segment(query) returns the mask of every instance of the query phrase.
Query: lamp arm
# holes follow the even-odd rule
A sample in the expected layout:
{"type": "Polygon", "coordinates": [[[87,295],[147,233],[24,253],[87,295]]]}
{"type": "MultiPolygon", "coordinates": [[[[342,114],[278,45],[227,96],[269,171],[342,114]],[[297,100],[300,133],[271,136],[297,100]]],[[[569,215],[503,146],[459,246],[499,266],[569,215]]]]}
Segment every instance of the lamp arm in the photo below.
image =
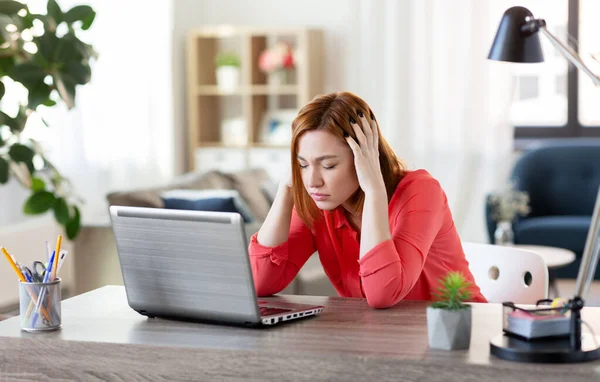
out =
{"type": "Polygon", "coordinates": [[[575,295],[583,298],[587,293],[591,282],[593,281],[600,253],[598,246],[598,241],[600,225],[600,188],[599,188],[591,221],[581,262],[577,279],[575,295]]]}
{"type": "Polygon", "coordinates": [[[545,35],[550,41],[555,48],[567,59],[574,65],[581,70],[592,79],[593,83],[597,86],[600,86],[600,78],[593,73],[585,64],[582,60],[578,53],[570,47],[565,45],[559,40],[551,33],[547,29],[545,25],[539,26],[539,31],[545,35]]]}

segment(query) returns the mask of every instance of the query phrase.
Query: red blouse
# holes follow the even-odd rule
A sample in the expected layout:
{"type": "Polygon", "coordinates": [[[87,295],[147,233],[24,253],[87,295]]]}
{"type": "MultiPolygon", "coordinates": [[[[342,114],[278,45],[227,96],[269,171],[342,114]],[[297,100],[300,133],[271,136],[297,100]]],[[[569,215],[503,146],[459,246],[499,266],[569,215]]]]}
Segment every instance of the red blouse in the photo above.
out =
{"type": "Polygon", "coordinates": [[[311,255],[317,250],[325,272],[339,295],[343,297],[365,297],[370,307],[381,308],[393,306],[401,300],[432,300],[432,292],[437,292],[438,280],[449,271],[459,271],[473,284],[471,302],[487,302],[476,285],[463,251],[460,239],[455,227],[445,194],[439,183],[426,170],[415,170],[407,173],[399,183],[389,203],[388,216],[392,238],[377,245],[359,259],[360,246],[358,234],[348,222],[341,206],[331,211],[323,211],[323,218],[316,222],[311,231],[293,210],[289,237],[287,241],[275,247],[267,247],[258,243],[256,234],[252,235],[249,251],[257,296],[265,296],[280,292],[291,282],[311,255]]]}

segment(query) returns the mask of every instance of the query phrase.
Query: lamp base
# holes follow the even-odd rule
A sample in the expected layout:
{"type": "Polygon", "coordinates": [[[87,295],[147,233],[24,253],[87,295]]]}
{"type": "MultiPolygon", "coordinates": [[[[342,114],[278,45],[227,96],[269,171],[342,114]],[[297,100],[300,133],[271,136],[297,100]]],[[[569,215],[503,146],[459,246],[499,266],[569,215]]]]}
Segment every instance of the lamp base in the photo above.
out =
{"type": "Polygon", "coordinates": [[[581,350],[572,350],[568,338],[528,341],[509,336],[505,334],[500,334],[494,337],[490,341],[490,353],[502,359],[511,361],[539,363],[568,363],[585,362],[600,359],[600,338],[587,333],[582,333],[582,341],[581,350]]]}

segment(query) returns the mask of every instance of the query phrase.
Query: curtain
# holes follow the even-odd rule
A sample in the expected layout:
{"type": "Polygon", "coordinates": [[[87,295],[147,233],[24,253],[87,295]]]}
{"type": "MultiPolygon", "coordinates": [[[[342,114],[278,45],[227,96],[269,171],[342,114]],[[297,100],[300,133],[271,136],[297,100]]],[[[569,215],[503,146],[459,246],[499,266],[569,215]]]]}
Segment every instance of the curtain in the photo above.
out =
{"type": "MultiPolygon", "coordinates": [[[[85,200],[82,210],[82,221],[107,220],[105,195],[110,191],[145,187],[163,183],[174,175],[174,156],[171,53],[172,6],[170,0],[158,0],[151,3],[141,0],[58,0],[64,13],[74,5],[87,4],[93,7],[97,14],[95,22],[89,30],[80,33],[80,38],[94,46],[100,57],[92,64],[92,82],[77,88],[76,108],[68,112],[64,106],[39,109],[41,116],[50,124],[49,128],[44,127],[39,119],[32,119],[26,128],[28,135],[40,141],[49,159],[73,183],[76,193],[85,200]]],[[[1,223],[22,220],[21,204],[10,213],[0,214],[1,223]]],[[[0,190],[13,200],[24,201],[22,193],[13,186],[0,190]]],[[[46,0],[31,0],[27,2],[33,12],[45,12],[46,0]]]]}
{"type": "Polygon", "coordinates": [[[484,215],[485,194],[505,184],[513,161],[513,129],[509,123],[509,112],[513,87],[508,65],[486,59],[500,19],[507,5],[504,1],[458,0],[452,2],[441,0],[397,1],[391,0],[375,0],[358,3],[353,32],[358,45],[356,52],[353,78],[349,81],[353,89],[370,103],[378,116],[384,136],[410,169],[424,168],[439,180],[446,193],[460,237],[466,241],[487,242],[484,215]]]}

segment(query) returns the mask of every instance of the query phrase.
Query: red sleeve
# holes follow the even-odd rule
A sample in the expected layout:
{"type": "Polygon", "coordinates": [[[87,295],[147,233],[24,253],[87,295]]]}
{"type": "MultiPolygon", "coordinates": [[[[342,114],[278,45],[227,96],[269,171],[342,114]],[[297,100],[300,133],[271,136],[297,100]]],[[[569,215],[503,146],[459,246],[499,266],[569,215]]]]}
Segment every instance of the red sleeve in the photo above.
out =
{"type": "MultiPolygon", "coordinates": [[[[428,252],[443,223],[446,206],[446,197],[439,183],[434,179],[416,180],[414,184],[403,190],[402,202],[397,205],[398,212],[391,228],[392,239],[383,242],[377,245],[368,252],[359,260],[361,277],[363,289],[369,305],[375,308],[385,308],[395,305],[409,293],[417,281],[423,269],[428,252]]],[[[395,211],[390,211],[392,217],[395,211]]]]}
{"type": "Polygon", "coordinates": [[[287,241],[275,247],[269,247],[261,245],[257,240],[258,232],[251,237],[249,247],[250,261],[252,269],[256,293],[259,296],[268,296],[279,292],[288,286],[308,259],[316,250],[313,236],[310,230],[299,217],[295,209],[293,209],[289,236],[287,241]]]}

